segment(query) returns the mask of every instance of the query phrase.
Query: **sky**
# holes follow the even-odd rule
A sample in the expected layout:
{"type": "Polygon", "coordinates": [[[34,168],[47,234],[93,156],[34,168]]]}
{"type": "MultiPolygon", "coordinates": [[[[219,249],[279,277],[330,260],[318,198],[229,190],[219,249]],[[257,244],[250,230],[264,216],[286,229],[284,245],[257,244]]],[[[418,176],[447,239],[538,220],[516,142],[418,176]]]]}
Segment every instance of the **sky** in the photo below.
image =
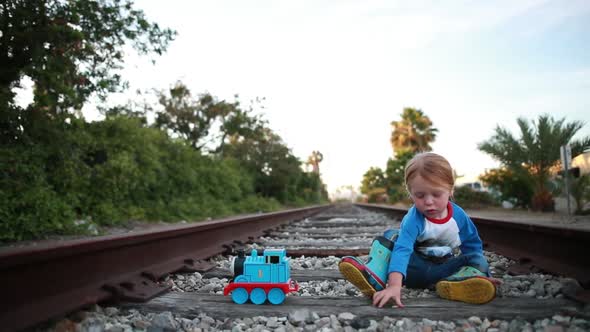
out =
{"type": "MultiPolygon", "coordinates": [[[[438,133],[432,150],[446,157],[465,182],[474,180],[487,169],[497,167],[498,163],[476,148],[478,144],[492,137],[496,126],[506,127],[518,136],[516,120],[519,116],[534,121],[540,114],[586,122],[577,137],[590,136],[590,0],[543,1],[321,1],[317,0],[279,1],[212,0],[208,1],[136,0],[135,7],[144,11],[148,20],[176,30],[178,34],[166,53],[153,64],[149,59],[130,54],[123,75],[130,83],[131,89],[167,89],[180,80],[195,94],[207,92],[221,100],[233,101],[236,93],[242,105],[257,97],[266,98],[260,112],[295,155],[305,162],[313,150],[321,151],[324,158],[320,165],[321,176],[331,194],[342,186],[359,187],[364,173],[371,167],[385,168],[393,153],[389,140],[392,131],[391,122],[399,120],[404,107],[420,108],[432,121],[438,133]]],[[[134,98],[131,93],[112,98],[134,98]]],[[[88,117],[93,118],[93,110],[84,110],[88,117]]]]}

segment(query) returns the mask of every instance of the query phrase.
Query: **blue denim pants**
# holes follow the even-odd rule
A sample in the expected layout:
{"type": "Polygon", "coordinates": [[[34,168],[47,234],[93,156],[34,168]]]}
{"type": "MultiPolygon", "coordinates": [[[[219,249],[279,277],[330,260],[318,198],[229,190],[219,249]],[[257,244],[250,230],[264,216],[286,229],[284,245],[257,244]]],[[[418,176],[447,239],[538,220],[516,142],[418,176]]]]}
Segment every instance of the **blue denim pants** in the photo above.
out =
{"type": "MultiPolygon", "coordinates": [[[[411,256],[408,264],[404,286],[411,288],[427,288],[435,284],[439,281],[448,277],[455,273],[464,266],[470,266],[476,268],[490,277],[488,262],[483,254],[477,253],[463,254],[452,257],[443,262],[434,262],[425,258],[414,251],[411,256]]],[[[392,231],[389,230],[384,233],[384,237],[392,238],[392,231]]]]}
{"type": "Polygon", "coordinates": [[[463,254],[450,258],[444,262],[438,263],[431,261],[414,252],[411,256],[408,265],[404,284],[410,288],[427,288],[439,281],[448,277],[455,273],[463,266],[470,266],[476,268],[482,272],[489,276],[489,266],[485,257],[481,254],[477,253],[463,254]]]}

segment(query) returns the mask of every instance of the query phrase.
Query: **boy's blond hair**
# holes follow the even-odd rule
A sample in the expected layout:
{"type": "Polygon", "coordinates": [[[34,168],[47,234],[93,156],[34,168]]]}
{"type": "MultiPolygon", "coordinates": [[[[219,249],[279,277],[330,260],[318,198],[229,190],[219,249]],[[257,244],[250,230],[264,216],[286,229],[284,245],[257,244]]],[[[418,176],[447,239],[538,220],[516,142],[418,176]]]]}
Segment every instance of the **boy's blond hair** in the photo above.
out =
{"type": "Polygon", "coordinates": [[[452,167],[448,161],[443,157],[437,154],[430,152],[425,152],[416,154],[406,165],[405,172],[405,182],[407,190],[410,191],[409,182],[417,176],[421,177],[428,182],[434,185],[443,187],[447,189],[452,193],[454,185],[454,179],[452,167]]]}

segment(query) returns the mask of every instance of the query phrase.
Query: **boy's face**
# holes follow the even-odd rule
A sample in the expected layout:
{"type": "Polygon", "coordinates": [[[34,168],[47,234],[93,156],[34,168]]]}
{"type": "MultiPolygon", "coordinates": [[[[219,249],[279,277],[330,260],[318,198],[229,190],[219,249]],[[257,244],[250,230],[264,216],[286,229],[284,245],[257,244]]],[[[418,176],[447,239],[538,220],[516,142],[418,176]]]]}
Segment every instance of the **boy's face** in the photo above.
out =
{"type": "Polygon", "coordinates": [[[448,188],[433,184],[427,181],[419,175],[409,181],[408,185],[410,190],[410,196],[418,210],[425,216],[430,219],[442,219],[447,217],[447,207],[451,193],[448,188]]]}

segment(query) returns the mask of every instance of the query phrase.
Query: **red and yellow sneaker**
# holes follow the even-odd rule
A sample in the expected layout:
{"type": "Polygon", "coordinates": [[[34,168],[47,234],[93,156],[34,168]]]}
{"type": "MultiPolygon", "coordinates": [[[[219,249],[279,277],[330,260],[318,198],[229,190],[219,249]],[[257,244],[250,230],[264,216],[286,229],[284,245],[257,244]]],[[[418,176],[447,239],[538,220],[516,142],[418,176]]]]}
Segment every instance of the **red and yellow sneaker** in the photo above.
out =
{"type": "Polygon", "coordinates": [[[342,258],[341,262],[339,264],[339,269],[341,273],[346,280],[350,282],[362,292],[367,297],[371,298],[376,291],[375,287],[370,283],[368,277],[368,273],[365,268],[365,265],[355,257],[347,256],[342,258]]]}
{"type": "Polygon", "coordinates": [[[488,277],[482,272],[470,266],[465,266],[456,273],[444,280],[437,282],[436,287],[436,292],[441,298],[475,304],[481,304],[489,302],[495,298],[496,294],[496,283],[494,279],[488,277]]]}

